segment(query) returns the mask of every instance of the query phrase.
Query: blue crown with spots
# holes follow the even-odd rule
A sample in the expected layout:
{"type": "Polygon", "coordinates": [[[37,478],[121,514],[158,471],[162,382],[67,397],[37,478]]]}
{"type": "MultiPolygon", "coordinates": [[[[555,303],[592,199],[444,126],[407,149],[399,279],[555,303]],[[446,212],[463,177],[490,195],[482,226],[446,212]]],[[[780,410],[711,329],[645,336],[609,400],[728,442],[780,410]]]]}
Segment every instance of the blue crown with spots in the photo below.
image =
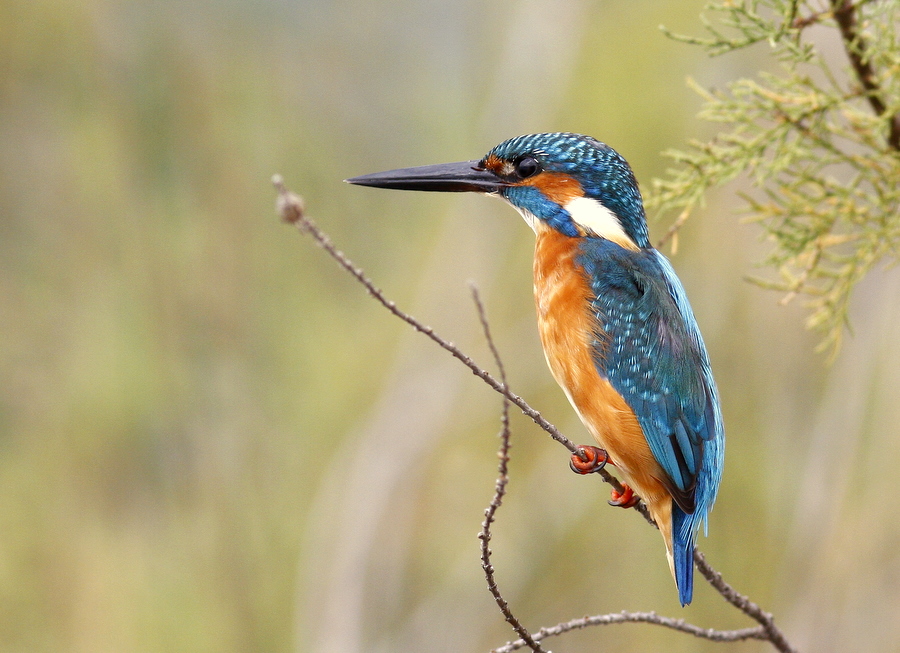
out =
{"type": "Polygon", "coordinates": [[[618,217],[624,230],[639,247],[650,247],[649,238],[641,195],[634,175],[627,161],[611,147],[589,136],[565,132],[518,136],[495,146],[484,158],[492,156],[511,162],[526,156],[533,156],[545,171],[564,173],[576,179],[583,187],[585,196],[597,200],[618,217]]]}

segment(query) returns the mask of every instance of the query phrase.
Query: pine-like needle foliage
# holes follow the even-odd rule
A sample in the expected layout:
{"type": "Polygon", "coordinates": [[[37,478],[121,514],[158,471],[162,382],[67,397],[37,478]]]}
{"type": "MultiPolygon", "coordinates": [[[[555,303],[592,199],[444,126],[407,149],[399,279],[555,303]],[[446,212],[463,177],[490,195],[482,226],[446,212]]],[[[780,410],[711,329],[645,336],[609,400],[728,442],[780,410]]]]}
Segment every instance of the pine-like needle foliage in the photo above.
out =
{"type": "Polygon", "coordinates": [[[900,44],[898,38],[900,3],[896,0],[820,0],[721,1],[707,6],[721,18],[717,23],[703,19],[709,38],[669,36],[705,48],[710,55],[720,55],[763,42],[777,62],[777,72],[731,82],[725,91],[707,91],[694,85],[706,102],[699,117],[726,126],[710,142],[692,142],[690,151],[667,152],[679,165],[663,180],[654,180],[650,204],[660,210],[679,209],[678,226],[702,200],[706,191],[743,175],[755,189],[742,195],[751,220],[759,222],[773,246],[766,262],[778,271],[774,279],[752,279],[757,283],[786,293],[785,302],[800,294],[809,298],[809,326],[822,331],[822,349],[838,352],[853,288],[876,264],[897,262],[900,239],[900,44]],[[844,52],[832,52],[828,60],[841,62],[839,68],[829,65],[816,43],[842,44],[844,52]]]}

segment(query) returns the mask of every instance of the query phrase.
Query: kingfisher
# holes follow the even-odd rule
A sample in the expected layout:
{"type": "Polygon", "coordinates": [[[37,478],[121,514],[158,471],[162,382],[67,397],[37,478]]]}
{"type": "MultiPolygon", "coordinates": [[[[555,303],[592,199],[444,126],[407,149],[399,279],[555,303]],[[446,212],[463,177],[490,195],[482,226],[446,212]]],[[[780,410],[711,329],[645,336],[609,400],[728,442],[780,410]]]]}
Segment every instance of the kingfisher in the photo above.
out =
{"type": "Polygon", "coordinates": [[[534,291],[539,334],[550,371],[599,447],[581,446],[570,462],[576,472],[587,474],[609,464],[615,466],[624,481],[622,493],[613,491],[610,504],[629,508],[642,499],[664,538],[668,562],[683,607],[691,602],[693,591],[693,554],[700,525],[706,533],[722,472],[724,456],[724,429],[718,393],[704,342],[684,289],[668,259],[651,245],[641,194],[630,165],[615,149],[589,136],[571,133],[542,133],[514,137],[494,147],[480,160],[397,169],[348,179],[348,183],[389,189],[479,193],[502,198],[516,209],[535,232],[534,291]]]}

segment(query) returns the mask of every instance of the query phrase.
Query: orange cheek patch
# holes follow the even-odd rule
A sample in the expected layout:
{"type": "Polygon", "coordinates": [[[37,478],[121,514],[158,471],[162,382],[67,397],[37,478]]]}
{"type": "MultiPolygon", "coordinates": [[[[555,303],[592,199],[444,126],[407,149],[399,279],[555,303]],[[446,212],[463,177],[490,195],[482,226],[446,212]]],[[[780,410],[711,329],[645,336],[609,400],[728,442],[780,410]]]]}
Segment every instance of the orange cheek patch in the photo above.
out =
{"type": "Polygon", "coordinates": [[[544,172],[533,177],[523,180],[522,185],[531,185],[537,187],[547,198],[564,207],[569,201],[584,195],[582,186],[576,179],[564,173],[552,172],[544,172]]]}

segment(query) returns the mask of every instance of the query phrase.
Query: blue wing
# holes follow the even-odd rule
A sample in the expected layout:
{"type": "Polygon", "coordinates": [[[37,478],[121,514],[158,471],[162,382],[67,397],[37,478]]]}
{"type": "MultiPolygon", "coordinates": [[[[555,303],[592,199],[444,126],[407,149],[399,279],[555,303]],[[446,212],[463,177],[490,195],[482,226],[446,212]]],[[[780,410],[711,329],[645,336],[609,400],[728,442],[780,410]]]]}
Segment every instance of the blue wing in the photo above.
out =
{"type": "Polygon", "coordinates": [[[654,456],[669,478],[660,480],[667,484],[678,506],[691,517],[684,528],[694,531],[713,504],[719,480],[724,437],[718,397],[704,344],[682,286],[667,260],[656,250],[627,250],[606,239],[584,239],[580,261],[589,279],[593,295],[591,305],[599,327],[593,350],[595,364],[634,411],[654,456]]]}

